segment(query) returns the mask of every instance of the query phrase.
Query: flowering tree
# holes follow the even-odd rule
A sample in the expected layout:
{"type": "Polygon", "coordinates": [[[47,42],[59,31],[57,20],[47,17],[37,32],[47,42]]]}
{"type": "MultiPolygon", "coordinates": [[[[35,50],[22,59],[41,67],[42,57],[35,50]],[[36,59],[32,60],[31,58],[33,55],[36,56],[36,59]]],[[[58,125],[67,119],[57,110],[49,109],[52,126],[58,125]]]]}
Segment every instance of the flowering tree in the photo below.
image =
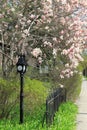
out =
{"type": "Polygon", "coordinates": [[[59,62],[63,64],[62,65],[61,69],[59,69],[60,77],[64,79],[64,76],[68,77],[72,76],[74,71],[73,71],[77,66],[79,62],[83,60],[80,54],[82,50],[83,45],[82,42],[87,38],[85,34],[84,23],[83,19],[82,21],[82,16],[85,16],[86,10],[85,6],[86,2],[85,1],[81,2],[78,0],[35,0],[33,3],[32,0],[12,0],[14,1],[7,0],[9,1],[5,0],[4,1],[0,1],[0,7],[1,5],[0,12],[0,34],[2,50],[1,52],[3,57],[2,60],[2,64],[4,73],[8,72],[8,66],[15,65],[16,59],[16,57],[19,52],[28,55],[32,54],[37,59],[40,64],[44,62],[44,60],[46,64],[51,64],[51,61],[59,57],[59,62]],[[8,46],[10,46],[10,51],[7,51],[8,46]]]}
{"type": "Polygon", "coordinates": [[[85,14],[87,10],[86,11],[85,5],[86,7],[86,3],[84,1],[83,3],[78,1],[57,1],[55,5],[54,6],[54,19],[55,27],[54,29],[56,33],[55,36],[55,38],[53,38],[54,42],[53,44],[54,46],[54,51],[55,49],[59,56],[61,53],[60,60],[64,62],[65,59],[64,67],[63,65],[62,70],[59,77],[64,78],[64,76],[69,77],[73,75],[75,69],[78,65],[79,61],[82,61],[81,53],[83,48],[83,43],[85,43],[87,37],[86,34],[86,18],[85,14]]]}

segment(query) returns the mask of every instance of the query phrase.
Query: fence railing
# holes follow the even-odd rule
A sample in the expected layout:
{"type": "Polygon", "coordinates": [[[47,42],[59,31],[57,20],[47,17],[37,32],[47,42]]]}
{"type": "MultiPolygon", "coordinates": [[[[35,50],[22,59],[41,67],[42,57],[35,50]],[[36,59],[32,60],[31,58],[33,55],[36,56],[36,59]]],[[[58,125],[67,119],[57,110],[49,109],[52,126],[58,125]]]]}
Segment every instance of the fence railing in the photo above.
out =
{"type": "Polygon", "coordinates": [[[60,88],[56,89],[53,93],[50,94],[46,100],[46,112],[44,117],[44,121],[46,117],[46,123],[48,126],[51,125],[54,119],[54,117],[57,110],[58,112],[58,109],[61,103],[65,102],[66,100],[66,89],[60,88]]]}

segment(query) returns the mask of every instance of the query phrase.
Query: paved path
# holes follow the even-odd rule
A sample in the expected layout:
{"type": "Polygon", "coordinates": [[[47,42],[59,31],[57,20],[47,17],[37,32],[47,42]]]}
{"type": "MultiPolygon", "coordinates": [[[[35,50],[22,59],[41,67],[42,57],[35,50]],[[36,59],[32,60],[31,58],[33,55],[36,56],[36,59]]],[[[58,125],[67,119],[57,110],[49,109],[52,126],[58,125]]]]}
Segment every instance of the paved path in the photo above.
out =
{"type": "Polygon", "coordinates": [[[77,117],[77,129],[75,130],[87,130],[87,82],[84,78],[83,80],[81,92],[79,98],[76,103],[77,103],[79,110],[77,117]]]}

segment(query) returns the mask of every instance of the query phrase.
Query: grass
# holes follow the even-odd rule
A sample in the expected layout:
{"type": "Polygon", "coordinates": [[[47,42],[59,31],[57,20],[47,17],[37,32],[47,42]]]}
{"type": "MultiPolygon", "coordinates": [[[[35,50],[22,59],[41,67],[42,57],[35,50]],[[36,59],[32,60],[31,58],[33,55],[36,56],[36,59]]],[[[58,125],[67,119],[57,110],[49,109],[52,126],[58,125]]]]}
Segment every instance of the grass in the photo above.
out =
{"type": "Polygon", "coordinates": [[[20,121],[18,121],[19,119],[9,120],[10,119],[6,120],[6,119],[0,121],[0,130],[75,130],[76,123],[75,123],[77,111],[77,106],[74,104],[70,102],[68,102],[63,104],[59,107],[59,111],[55,114],[54,123],[49,127],[45,126],[47,125],[45,123],[43,128],[42,125],[42,119],[44,111],[44,107],[43,107],[39,110],[32,116],[28,116],[28,114],[25,121],[21,126],[18,122],[20,121]]]}
{"type": "Polygon", "coordinates": [[[75,119],[76,121],[77,109],[78,111],[77,106],[70,102],[68,102],[63,104],[62,104],[59,109],[59,112],[56,113],[55,120],[56,130],[58,129],[59,130],[75,130],[76,125],[75,121],[76,123],[75,119]]]}

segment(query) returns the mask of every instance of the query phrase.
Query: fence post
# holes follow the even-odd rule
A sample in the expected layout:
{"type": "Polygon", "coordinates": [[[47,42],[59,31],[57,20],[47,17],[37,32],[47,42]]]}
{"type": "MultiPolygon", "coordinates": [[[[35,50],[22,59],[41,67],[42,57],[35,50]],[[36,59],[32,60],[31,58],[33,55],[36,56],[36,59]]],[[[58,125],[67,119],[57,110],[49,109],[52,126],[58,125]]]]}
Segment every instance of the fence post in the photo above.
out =
{"type": "Polygon", "coordinates": [[[48,124],[48,99],[46,99],[46,124],[48,124]]]}

